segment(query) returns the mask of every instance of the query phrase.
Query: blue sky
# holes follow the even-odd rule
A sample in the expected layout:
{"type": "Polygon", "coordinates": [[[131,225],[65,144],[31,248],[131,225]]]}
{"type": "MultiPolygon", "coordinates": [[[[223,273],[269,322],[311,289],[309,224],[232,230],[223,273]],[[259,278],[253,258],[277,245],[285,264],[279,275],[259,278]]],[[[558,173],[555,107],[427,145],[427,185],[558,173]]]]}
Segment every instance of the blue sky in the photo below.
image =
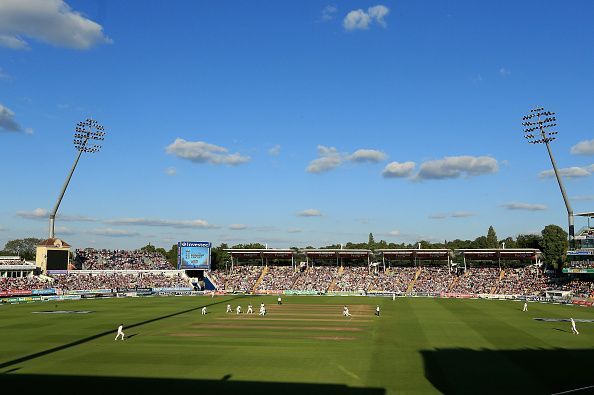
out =
{"type": "Polygon", "coordinates": [[[566,227],[565,209],[555,179],[547,176],[550,163],[544,147],[525,144],[520,118],[536,105],[557,112],[559,139],[552,144],[576,212],[592,210],[594,205],[594,50],[594,4],[590,1],[455,1],[356,1],[332,2],[146,1],[0,0],[0,148],[3,189],[0,208],[0,245],[13,238],[47,235],[47,217],[76,154],[71,139],[77,122],[91,116],[100,121],[108,133],[101,152],[83,156],[61,205],[56,234],[77,247],[136,248],[148,243],[167,247],[179,240],[210,240],[216,244],[258,241],[276,247],[315,245],[366,240],[369,232],[390,242],[478,237],[492,224],[500,237],[539,231],[550,222],[566,227]]]}

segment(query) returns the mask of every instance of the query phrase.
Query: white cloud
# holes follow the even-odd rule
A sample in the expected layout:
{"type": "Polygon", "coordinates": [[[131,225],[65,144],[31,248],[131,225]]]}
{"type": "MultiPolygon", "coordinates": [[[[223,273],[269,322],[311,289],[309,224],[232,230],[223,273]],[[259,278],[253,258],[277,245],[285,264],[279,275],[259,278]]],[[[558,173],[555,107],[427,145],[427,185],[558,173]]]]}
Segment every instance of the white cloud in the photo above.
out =
{"type": "Polygon", "coordinates": [[[372,149],[359,149],[351,154],[339,152],[335,147],[329,147],[321,145],[317,145],[318,154],[318,158],[311,161],[306,169],[307,172],[314,173],[320,173],[328,171],[340,166],[345,162],[362,163],[375,163],[380,162],[386,159],[387,155],[381,151],[372,149]]]}
{"type": "Polygon", "coordinates": [[[328,147],[321,145],[317,145],[319,159],[312,160],[306,169],[307,172],[314,173],[320,173],[328,171],[335,168],[339,166],[343,163],[344,159],[344,155],[338,152],[336,148],[332,147],[328,147]]]}
{"type": "Polygon", "coordinates": [[[166,148],[166,152],[180,158],[189,160],[196,163],[224,164],[233,166],[242,164],[248,162],[251,158],[248,156],[244,156],[238,153],[229,154],[227,148],[199,141],[194,142],[185,140],[177,137],[176,140],[168,146],[166,148]]]}
{"type": "Polygon", "coordinates": [[[508,69],[504,67],[502,67],[499,69],[499,73],[502,77],[506,77],[510,75],[511,73],[512,72],[508,69]]]}
{"type": "Polygon", "coordinates": [[[286,231],[289,233],[298,233],[302,232],[302,229],[298,228],[291,228],[286,231]]]}
{"type": "Polygon", "coordinates": [[[328,5],[323,8],[321,13],[321,17],[323,21],[328,21],[334,19],[337,11],[337,9],[336,5],[328,5]]]}
{"type": "Polygon", "coordinates": [[[539,211],[546,210],[547,206],[543,204],[535,204],[523,203],[514,202],[510,203],[506,203],[501,206],[509,210],[516,210],[535,211],[539,211]]]}
{"type": "Polygon", "coordinates": [[[434,179],[458,178],[464,175],[469,176],[475,176],[494,173],[498,172],[498,164],[497,160],[488,156],[473,157],[475,156],[452,156],[437,160],[433,160],[422,163],[419,171],[415,178],[419,180],[434,179]]]}
{"type": "Polygon", "coordinates": [[[438,213],[434,214],[430,214],[429,216],[429,219],[444,219],[448,217],[448,214],[444,213],[438,213]]]}
{"type": "Polygon", "coordinates": [[[213,228],[214,226],[209,224],[207,221],[199,219],[193,220],[171,220],[161,219],[139,218],[121,218],[103,221],[107,224],[120,225],[146,226],[159,227],[168,227],[184,229],[191,228],[213,228]]]}
{"type": "Polygon", "coordinates": [[[378,5],[367,8],[367,12],[361,9],[353,10],[346,15],[343,21],[343,28],[348,31],[359,30],[366,30],[374,21],[383,28],[387,27],[387,24],[384,19],[390,12],[388,7],[381,5],[378,5]]]}
{"type": "Polygon", "coordinates": [[[95,235],[103,236],[108,237],[132,237],[141,235],[137,232],[125,230],[108,228],[103,228],[101,229],[96,229],[90,232],[91,233],[95,235]]]}
{"type": "Polygon", "coordinates": [[[45,219],[49,218],[49,212],[46,210],[41,208],[37,208],[31,211],[17,211],[16,215],[23,218],[32,219],[38,219],[42,218],[45,219]]]}
{"type": "Polygon", "coordinates": [[[27,49],[28,47],[27,43],[23,40],[17,37],[8,35],[0,34],[0,46],[5,47],[12,49],[27,49]]]}
{"type": "Polygon", "coordinates": [[[1,226],[0,227],[0,232],[7,231],[8,229],[8,228],[1,226]]]}
{"type": "Polygon", "coordinates": [[[355,162],[364,162],[377,163],[386,160],[387,156],[384,152],[378,150],[370,149],[359,149],[349,156],[348,160],[355,162]]]}
{"type": "Polygon", "coordinates": [[[571,198],[571,200],[578,201],[594,201],[594,195],[582,195],[580,196],[575,196],[571,198]]]}
{"type": "Polygon", "coordinates": [[[230,226],[229,224],[229,229],[234,230],[243,230],[247,229],[248,226],[244,224],[231,224],[230,226]]]}
{"type": "Polygon", "coordinates": [[[22,132],[23,130],[22,126],[16,122],[14,112],[0,103],[0,131],[2,130],[10,132],[22,132]]]}
{"type": "Polygon", "coordinates": [[[177,169],[174,167],[169,167],[165,170],[165,174],[169,176],[173,176],[177,175],[177,169]]]}
{"type": "Polygon", "coordinates": [[[0,45],[14,49],[28,49],[28,44],[22,37],[27,37],[59,46],[77,49],[87,49],[95,45],[103,43],[112,43],[111,39],[104,35],[102,26],[73,10],[62,0],[1,0],[0,5],[0,45]]]}
{"type": "Polygon", "coordinates": [[[458,212],[453,212],[451,215],[452,218],[463,218],[472,217],[476,215],[476,214],[472,212],[462,211],[456,211],[458,212]]]}
{"type": "Polygon", "coordinates": [[[578,155],[594,155],[594,139],[592,140],[586,140],[582,141],[575,145],[570,150],[571,154],[578,155]]]}
{"type": "Polygon", "coordinates": [[[297,213],[298,216],[305,217],[319,217],[322,215],[320,211],[316,209],[307,209],[297,213]]]}
{"type": "Polygon", "coordinates": [[[281,146],[277,144],[268,150],[268,154],[272,156],[276,156],[280,155],[281,150],[281,146]]]}
{"type": "Polygon", "coordinates": [[[401,234],[402,233],[398,230],[391,230],[393,231],[389,231],[388,234],[390,236],[400,236],[401,234]]]}
{"type": "Polygon", "coordinates": [[[384,19],[389,13],[390,12],[388,7],[381,5],[377,5],[368,8],[368,13],[371,18],[375,19],[376,22],[381,26],[385,28],[387,25],[384,19]]]}
{"type": "Polygon", "coordinates": [[[12,77],[1,68],[0,69],[0,80],[4,80],[7,81],[12,79],[12,77]]]}
{"type": "Polygon", "coordinates": [[[63,227],[57,226],[59,227],[55,227],[55,234],[59,236],[63,236],[72,235],[76,233],[76,232],[67,227],[63,227]]]}
{"type": "Polygon", "coordinates": [[[371,17],[366,12],[361,9],[357,9],[349,12],[345,17],[343,21],[343,25],[344,29],[348,31],[357,30],[363,30],[368,28],[371,22],[371,17]]]}
{"type": "MultiPolygon", "coordinates": [[[[22,218],[29,219],[40,220],[44,220],[49,219],[50,214],[48,210],[41,208],[37,208],[30,211],[17,211],[16,215],[22,218]]],[[[57,213],[57,219],[61,221],[72,222],[94,222],[98,221],[97,219],[85,216],[79,215],[72,215],[57,213]]]]}
{"type": "Polygon", "coordinates": [[[408,161],[402,163],[396,162],[392,162],[386,165],[386,166],[382,172],[382,176],[385,178],[398,178],[407,177],[411,176],[416,166],[415,162],[408,161]]]}
{"type": "Polygon", "coordinates": [[[447,213],[439,213],[431,214],[429,215],[429,219],[439,219],[437,220],[445,219],[449,217],[454,218],[466,218],[476,216],[476,213],[464,211],[455,211],[457,212],[447,213]]]}
{"type": "MultiPolygon", "coordinates": [[[[566,168],[559,169],[559,173],[562,177],[569,178],[581,178],[590,176],[594,171],[594,164],[588,166],[582,167],[577,167],[577,166],[566,168]]],[[[546,170],[539,173],[539,178],[551,178],[555,177],[554,169],[549,169],[551,170],[546,170]]]]}

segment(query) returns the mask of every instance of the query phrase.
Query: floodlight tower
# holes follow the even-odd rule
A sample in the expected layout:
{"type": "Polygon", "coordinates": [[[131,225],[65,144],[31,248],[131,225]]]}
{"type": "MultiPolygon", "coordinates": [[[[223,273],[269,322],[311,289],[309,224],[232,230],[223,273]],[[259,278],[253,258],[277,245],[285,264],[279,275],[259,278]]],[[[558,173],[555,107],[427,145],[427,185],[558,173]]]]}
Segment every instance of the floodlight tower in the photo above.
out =
{"type": "Polygon", "coordinates": [[[549,143],[556,139],[557,132],[549,129],[557,126],[554,112],[546,111],[541,107],[539,107],[531,110],[530,113],[522,118],[523,122],[525,137],[530,144],[545,144],[548,152],[559,187],[561,191],[568,215],[569,235],[569,239],[570,247],[573,247],[574,239],[574,220],[573,211],[565,190],[565,188],[560,175],[549,143]]]}
{"type": "Polygon", "coordinates": [[[90,153],[94,153],[100,151],[101,145],[89,144],[89,140],[104,140],[105,133],[104,128],[95,120],[91,119],[87,119],[84,121],[78,122],[75,131],[73,143],[78,152],[74,163],[65,181],[57,201],[50,215],[49,228],[49,238],[54,238],[54,232],[55,218],[60,204],[63,197],[79,160],[83,152],[90,153]]]}

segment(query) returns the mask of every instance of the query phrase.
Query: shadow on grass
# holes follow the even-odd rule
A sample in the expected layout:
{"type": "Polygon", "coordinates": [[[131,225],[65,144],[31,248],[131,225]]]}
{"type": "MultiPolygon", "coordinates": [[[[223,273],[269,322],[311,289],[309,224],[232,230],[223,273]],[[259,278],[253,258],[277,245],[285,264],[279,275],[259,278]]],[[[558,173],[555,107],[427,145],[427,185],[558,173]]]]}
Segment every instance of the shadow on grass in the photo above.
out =
{"type": "MultiPolygon", "coordinates": [[[[36,353],[24,356],[13,360],[0,363],[0,369],[6,368],[16,364],[21,363],[53,353],[92,341],[107,335],[114,335],[117,331],[112,328],[110,329],[72,342],[36,353]]],[[[242,296],[237,296],[232,298],[207,304],[165,315],[150,319],[137,323],[131,325],[127,325],[124,329],[126,330],[131,329],[162,320],[180,315],[199,310],[205,306],[207,307],[229,302],[233,300],[242,298],[242,296]]]]}
{"type": "Polygon", "coordinates": [[[280,383],[243,381],[215,380],[180,379],[122,377],[67,376],[55,375],[36,375],[2,374],[0,378],[0,384],[5,388],[18,388],[25,384],[29,388],[37,388],[44,392],[62,392],[69,389],[76,389],[85,394],[99,393],[103,394],[124,393],[146,394],[151,393],[204,393],[220,395],[226,394],[291,395],[319,394],[354,395],[382,395],[386,393],[383,388],[357,388],[339,384],[280,383]]]}
{"type": "Polygon", "coordinates": [[[533,394],[549,394],[589,387],[591,388],[573,392],[577,395],[591,393],[594,389],[594,377],[592,373],[593,349],[578,349],[574,350],[560,349],[489,350],[453,349],[421,350],[424,362],[425,376],[438,391],[447,394],[508,394],[512,393],[533,394]]]}

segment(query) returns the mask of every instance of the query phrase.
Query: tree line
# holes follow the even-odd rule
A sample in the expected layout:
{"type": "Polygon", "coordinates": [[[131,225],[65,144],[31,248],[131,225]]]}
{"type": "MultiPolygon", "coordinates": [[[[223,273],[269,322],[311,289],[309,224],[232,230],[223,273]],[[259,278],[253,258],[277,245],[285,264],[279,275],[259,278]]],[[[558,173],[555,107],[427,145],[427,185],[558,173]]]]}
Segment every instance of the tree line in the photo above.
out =
{"type": "MultiPolygon", "coordinates": [[[[516,238],[510,237],[499,240],[493,225],[488,228],[486,235],[480,236],[472,240],[457,239],[443,242],[431,242],[424,239],[414,243],[396,243],[383,240],[376,241],[372,233],[369,233],[367,242],[348,242],[344,244],[336,244],[318,247],[324,249],[368,249],[372,250],[381,249],[394,249],[413,248],[432,249],[440,248],[457,249],[501,248],[504,244],[506,248],[535,248],[541,250],[543,254],[543,261],[548,265],[558,269],[565,260],[568,247],[567,232],[557,225],[546,225],[539,234],[520,234],[516,238]]],[[[36,247],[42,240],[35,238],[26,238],[8,241],[0,253],[0,255],[18,255],[27,260],[34,260],[36,247]]],[[[149,243],[139,249],[146,252],[159,253],[164,256],[173,267],[177,267],[178,246],[174,243],[169,250],[161,247],[157,247],[149,243]]],[[[214,268],[222,266],[231,260],[229,254],[224,250],[230,248],[227,243],[222,243],[218,246],[211,249],[211,263],[214,268]]],[[[257,243],[231,245],[231,248],[243,249],[264,249],[265,245],[257,243]]],[[[299,250],[297,246],[290,249],[299,250]]],[[[305,248],[314,248],[312,245],[305,248]]]]}

